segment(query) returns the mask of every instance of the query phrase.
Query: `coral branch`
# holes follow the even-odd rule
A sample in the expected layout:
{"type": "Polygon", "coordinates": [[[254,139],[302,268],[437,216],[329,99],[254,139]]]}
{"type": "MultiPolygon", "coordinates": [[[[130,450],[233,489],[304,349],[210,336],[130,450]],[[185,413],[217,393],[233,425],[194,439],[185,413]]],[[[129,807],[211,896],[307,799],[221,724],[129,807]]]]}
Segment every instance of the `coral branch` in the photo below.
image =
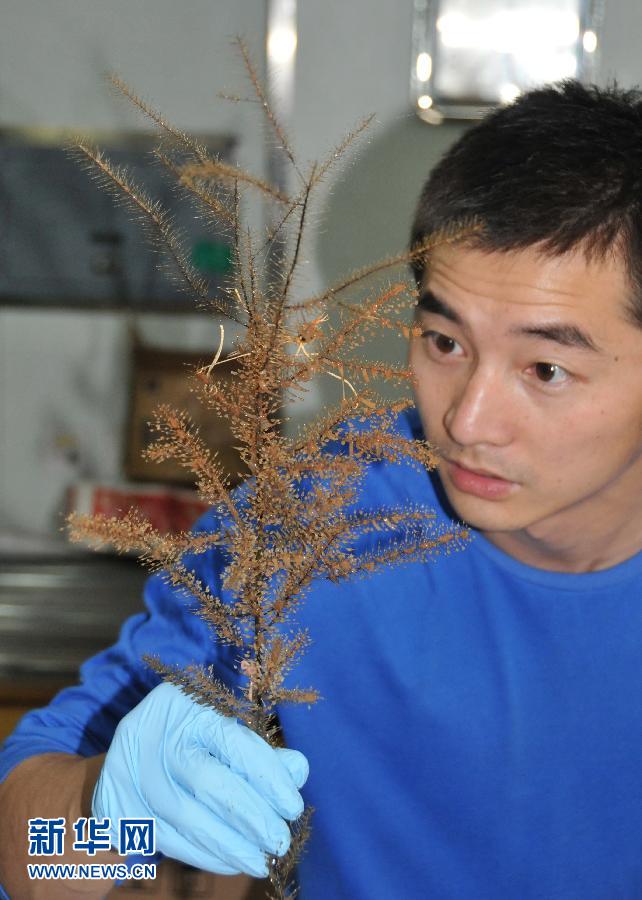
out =
{"type": "Polygon", "coordinates": [[[283,128],[279,122],[270,105],[251,58],[245,42],[239,37],[234,41],[239,50],[256,96],[279,142],[281,149],[302,181],[304,180],[289,142],[283,128]]]}
{"type": "MultiPolygon", "coordinates": [[[[168,213],[131,182],[130,176],[83,142],[78,149],[112,191],[116,191],[153,233],[155,243],[167,250],[196,303],[224,313],[243,326],[243,338],[224,356],[224,328],[210,362],[196,369],[191,389],[205,407],[225,420],[250,478],[234,491],[215,450],[207,446],[186,412],[160,405],[151,426],[154,439],[145,456],[159,462],[172,458],[195,475],[198,492],[212,507],[212,533],[161,535],[135,511],[118,518],[73,516],[69,521],[72,538],[139,554],[211,628],[214,642],[228,645],[239,674],[235,689],[227,687],[213,669],[190,666],[181,670],[150,658],[152,669],[205,705],[238,719],[276,747],[278,742],[275,716],[286,703],[314,704],[320,697],[314,687],[292,686],[289,676],[312,640],[299,619],[300,604],[322,580],[339,582],[372,575],[383,567],[427,561],[438,553],[461,548],[469,535],[464,529],[441,527],[430,509],[413,502],[370,509],[363,489],[373,468],[402,465],[428,470],[437,465],[437,455],[428,442],[399,434],[396,418],[413,403],[405,395],[384,400],[379,383],[406,389],[413,376],[409,368],[368,357],[368,338],[386,331],[412,335],[416,328],[403,320],[417,300],[403,278],[378,290],[373,286],[353,304],[348,290],[387,270],[428,255],[442,242],[464,239],[478,226],[460,221],[422,245],[362,268],[316,296],[292,303],[316,187],[367,128],[372,117],[365,119],[339,144],[332,156],[303,176],[285,134],[268,103],[244,42],[236,42],[257,100],[301,183],[291,197],[259,178],[207,155],[205,148],[166,121],[114,76],[111,82],[142,111],[181,152],[158,149],[157,157],[182,190],[191,195],[204,221],[221,220],[231,235],[234,271],[218,299],[211,300],[207,283],[193,270],[168,213]],[[340,382],[343,398],[293,435],[284,433],[285,411],[321,374],[340,382]],[[241,219],[241,189],[257,191],[278,210],[266,240],[247,229],[241,219]],[[190,556],[197,557],[208,579],[191,568],[190,556]]],[[[269,861],[272,896],[277,900],[296,896],[291,873],[309,835],[310,808],[292,826],[292,846],[286,857],[269,861]]]]}
{"type": "Polygon", "coordinates": [[[190,188],[197,182],[210,180],[226,182],[238,182],[245,183],[258,189],[263,195],[280,203],[289,206],[292,202],[288,196],[260,178],[237,167],[215,159],[211,159],[206,162],[198,164],[188,164],[183,166],[180,171],[180,182],[190,188]]]}
{"type": "MultiPolygon", "coordinates": [[[[108,190],[114,193],[118,200],[127,202],[143,224],[152,243],[164,250],[168,253],[182,279],[184,285],[195,299],[211,304],[217,303],[209,295],[207,283],[196,272],[187,259],[175,224],[165,209],[156,201],[152,201],[141,188],[135,184],[130,174],[122,167],[113,165],[100,150],[96,150],[86,143],[80,142],[73,149],[93,165],[95,175],[108,190]]],[[[218,310],[231,318],[237,318],[228,306],[218,310]]]]}
{"type": "Polygon", "coordinates": [[[162,115],[133,92],[125,82],[115,73],[110,73],[108,79],[112,85],[160,129],[159,130],[175,140],[187,150],[191,152],[200,162],[206,163],[209,158],[206,148],[190,135],[169,123],[162,115]]]}

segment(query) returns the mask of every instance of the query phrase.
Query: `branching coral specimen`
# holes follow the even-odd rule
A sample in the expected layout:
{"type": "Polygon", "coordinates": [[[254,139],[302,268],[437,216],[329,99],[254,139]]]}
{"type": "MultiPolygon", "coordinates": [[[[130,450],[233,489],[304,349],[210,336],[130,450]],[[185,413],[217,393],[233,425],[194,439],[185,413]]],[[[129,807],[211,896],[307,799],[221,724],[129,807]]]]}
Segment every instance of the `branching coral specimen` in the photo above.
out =
{"type": "MultiPolygon", "coordinates": [[[[281,703],[312,703],[318,698],[314,687],[286,687],[286,678],[309,643],[310,635],[296,626],[296,610],[315,579],[343,580],[369,575],[382,567],[422,560],[465,541],[465,531],[437,529],[432,511],[417,505],[367,511],[359,508],[359,494],[368,466],[381,460],[431,469],[436,456],[425,442],[402,437],[394,430],[395,418],[412,400],[383,400],[373,385],[388,381],[409,385],[411,370],[359,356],[370,334],[385,328],[408,337],[412,329],[403,320],[414,298],[406,281],[368,290],[357,306],[344,301],[350,288],[367,286],[371,276],[410,261],[414,253],[428,253],[435,243],[458,239],[474,224],[460,223],[428,244],[357,271],[319,295],[301,301],[292,298],[312,196],[333,163],[346,152],[369,119],[343,140],[327,161],[303,171],[271,109],[242,41],[238,43],[254,92],[295,174],[296,194],[290,197],[254,176],[208,155],[207,149],[169,124],[116,77],[113,82],[160,130],[163,142],[155,155],[208,221],[214,219],[228,228],[233,246],[235,269],[223,292],[213,296],[207,282],[194,270],[167,213],[134,184],[128,173],[112,165],[100,152],[81,142],[77,152],[92,165],[99,177],[142,219],[156,246],[164,248],[176,275],[199,304],[244,326],[232,354],[222,357],[223,335],[211,363],[195,372],[193,389],[205,406],[227,419],[250,477],[234,492],[222,468],[184,411],[160,406],[153,424],[157,439],[147,452],[152,460],[176,459],[195,475],[199,494],[218,511],[218,530],[209,534],[161,535],[134,512],[121,519],[72,515],[70,523],[71,538],[139,552],[142,562],[197,600],[200,615],[210,624],[214,640],[233,646],[246,684],[237,694],[230,690],[208,669],[173,670],[152,659],[153,668],[204,704],[239,719],[271,743],[277,742],[276,714],[281,703]],[[318,377],[329,377],[341,384],[341,401],[290,437],[282,429],[289,408],[318,377]],[[220,598],[184,564],[184,555],[205,553],[219,547],[227,559],[220,598]],[[255,191],[276,206],[275,224],[266,236],[250,233],[243,225],[241,211],[246,191],[255,191]],[[283,249],[278,268],[266,260],[276,239],[283,249]],[[359,539],[377,533],[367,552],[356,551],[359,539]],[[215,378],[220,364],[231,368],[232,381],[215,378]]],[[[286,858],[270,860],[270,879],[275,899],[295,896],[291,873],[308,835],[310,809],[292,826],[293,842],[286,858]]]]}

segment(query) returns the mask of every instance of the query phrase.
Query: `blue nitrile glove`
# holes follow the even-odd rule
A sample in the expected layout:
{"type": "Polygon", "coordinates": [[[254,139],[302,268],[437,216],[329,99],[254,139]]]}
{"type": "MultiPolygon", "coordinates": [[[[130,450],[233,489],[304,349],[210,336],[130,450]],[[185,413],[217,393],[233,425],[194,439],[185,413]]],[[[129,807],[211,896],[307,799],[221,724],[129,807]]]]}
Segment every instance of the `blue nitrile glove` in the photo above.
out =
{"type": "Polygon", "coordinates": [[[290,833],[284,819],[293,820],[301,814],[304,805],[297,788],[305,784],[309,768],[305,756],[296,750],[274,749],[248,728],[197,703],[172,684],[165,683],[156,687],[119,723],[93,794],[92,816],[111,819],[111,834],[117,847],[118,818],[155,818],[156,850],[198,868],[222,874],[246,873],[260,878],[268,875],[266,855],[283,856],[290,844],[290,833]]]}

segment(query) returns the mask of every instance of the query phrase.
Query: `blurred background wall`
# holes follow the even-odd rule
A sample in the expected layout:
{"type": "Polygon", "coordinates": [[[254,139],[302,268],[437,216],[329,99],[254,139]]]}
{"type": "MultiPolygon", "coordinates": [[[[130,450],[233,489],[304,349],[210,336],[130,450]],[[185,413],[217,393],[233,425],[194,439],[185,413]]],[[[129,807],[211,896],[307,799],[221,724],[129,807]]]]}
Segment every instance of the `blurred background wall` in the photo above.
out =
{"type": "MultiPolygon", "coordinates": [[[[228,133],[237,137],[234,160],[260,174],[266,172],[268,145],[259,109],[250,104],[230,104],[216,98],[217,92],[247,93],[246,77],[230,39],[243,34],[263,70],[267,6],[259,0],[0,0],[0,126],[70,127],[78,130],[139,128],[142,123],[104,83],[103,73],[116,70],[137,92],[160,108],[172,122],[190,131],[228,133]]],[[[318,288],[348,270],[404,247],[417,194],[432,164],[466,126],[449,122],[437,127],[419,122],[410,106],[408,86],[411,57],[412,0],[299,1],[295,93],[288,125],[294,146],[304,160],[324,156],[365,113],[376,112],[376,120],[351,160],[333,173],[320,197],[314,239],[306,251],[306,270],[298,291],[318,288]]],[[[126,376],[130,316],[117,312],[88,312],[0,307],[0,532],[54,534],[60,527],[61,499],[67,484],[76,478],[116,479],[120,476],[128,384],[126,376]]],[[[611,0],[606,4],[600,81],[616,76],[623,85],[642,81],[639,41],[642,30],[642,4],[637,0],[611,0]]],[[[199,348],[218,345],[217,323],[204,317],[137,315],[136,327],[145,340],[160,346],[199,348]]],[[[260,223],[261,209],[251,209],[250,218],[260,223]]],[[[311,396],[312,407],[322,398],[311,396]]]]}

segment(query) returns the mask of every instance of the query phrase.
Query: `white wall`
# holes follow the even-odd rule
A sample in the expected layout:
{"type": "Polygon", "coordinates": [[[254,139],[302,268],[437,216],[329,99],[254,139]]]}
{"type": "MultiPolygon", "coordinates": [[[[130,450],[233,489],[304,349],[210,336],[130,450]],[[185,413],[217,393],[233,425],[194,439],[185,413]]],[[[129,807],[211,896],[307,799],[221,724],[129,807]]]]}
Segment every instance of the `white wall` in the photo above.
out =
{"type": "MultiPolygon", "coordinates": [[[[263,130],[252,106],[227,104],[216,99],[217,90],[246,92],[240,64],[228,45],[231,36],[243,32],[260,55],[266,13],[261,0],[4,0],[0,4],[0,125],[69,125],[80,128],[130,128],[134,122],[126,107],[103,86],[102,72],[115,69],[177,124],[187,129],[230,131],[240,136],[238,161],[260,171],[264,164],[263,130]]],[[[329,150],[368,111],[378,115],[356,158],[329,177],[316,217],[317,238],[308,248],[306,269],[298,287],[300,292],[325,284],[345,271],[403,247],[418,190],[435,159],[461,131],[461,125],[431,127],[418,122],[407,107],[412,0],[299,0],[299,41],[295,103],[289,132],[302,159],[317,158],[329,150]]],[[[118,475],[122,424],[126,405],[126,321],[114,314],[0,311],[0,526],[42,531],[52,529],[65,483],[79,472],[96,478],[118,475]],[[79,459],[73,466],[65,457],[69,440],[77,443],[79,459]]],[[[637,0],[607,2],[601,80],[616,75],[624,85],[642,80],[638,38],[642,31],[642,4],[637,0]]],[[[145,319],[140,328],[156,341],[194,346],[216,344],[217,332],[212,322],[145,319]]]]}
{"type": "Polygon", "coordinates": [[[616,79],[621,86],[629,87],[642,85],[642,57],[640,53],[640,41],[642,33],[642,4],[637,0],[604,0],[604,17],[600,59],[600,73],[599,82],[604,83],[616,79]]]}

